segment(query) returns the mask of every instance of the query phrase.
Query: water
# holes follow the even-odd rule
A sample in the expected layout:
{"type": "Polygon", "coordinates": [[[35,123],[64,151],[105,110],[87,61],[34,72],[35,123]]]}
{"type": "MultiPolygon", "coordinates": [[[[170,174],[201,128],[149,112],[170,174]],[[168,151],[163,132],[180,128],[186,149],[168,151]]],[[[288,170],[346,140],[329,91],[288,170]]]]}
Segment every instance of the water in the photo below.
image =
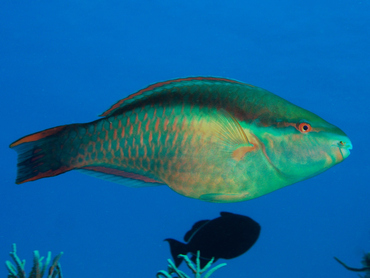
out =
{"type": "MultiPolygon", "coordinates": [[[[0,81],[2,121],[0,171],[2,179],[0,190],[0,262],[10,259],[11,243],[17,243],[19,256],[27,260],[28,271],[32,263],[32,251],[38,249],[44,256],[48,250],[55,254],[64,251],[61,261],[64,277],[154,277],[158,270],[167,269],[167,258],[171,258],[168,244],[162,240],[169,237],[180,239],[196,220],[216,218],[222,210],[250,216],[262,225],[261,235],[255,246],[243,256],[227,261],[228,265],[215,273],[212,277],[355,277],[355,273],[348,272],[332,258],[336,256],[351,266],[359,267],[363,252],[370,250],[369,186],[370,154],[368,145],[369,131],[369,64],[370,31],[368,20],[370,9],[369,1],[207,1],[32,1],[28,2],[2,1],[0,5],[0,81]],[[20,185],[14,184],[16,173],[16,153],[8,148],[9,144],[20,137],[47,128],[70,123],[90,121],[120,99],[152,83],[174,78],[199,75],[229,77],[262,87],[317,114],[345,131],[355,145],[352,153],[344,162],[318,176],[251,201],[232,204],[213,204],[185,198],[165,187],[134,189],[100,180],[75,172],[20,185]]],[[[0,272],[6,273],[5,266],[0,272]]]]}

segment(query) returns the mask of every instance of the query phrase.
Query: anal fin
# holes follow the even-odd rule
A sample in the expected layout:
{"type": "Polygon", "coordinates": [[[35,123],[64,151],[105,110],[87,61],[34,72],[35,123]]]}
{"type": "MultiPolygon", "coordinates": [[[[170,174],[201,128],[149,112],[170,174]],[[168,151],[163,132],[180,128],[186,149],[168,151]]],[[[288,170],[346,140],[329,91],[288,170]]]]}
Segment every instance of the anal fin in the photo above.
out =
{"type": "Polygon", "coordinates": [[[120,170],[108,167],[100,166],[88,166],[78,169],[82,173],[113,182],[125,185],[131,187],[146,187],[162,185],[165,184],[153,178],[134,173],[120,170]]]}

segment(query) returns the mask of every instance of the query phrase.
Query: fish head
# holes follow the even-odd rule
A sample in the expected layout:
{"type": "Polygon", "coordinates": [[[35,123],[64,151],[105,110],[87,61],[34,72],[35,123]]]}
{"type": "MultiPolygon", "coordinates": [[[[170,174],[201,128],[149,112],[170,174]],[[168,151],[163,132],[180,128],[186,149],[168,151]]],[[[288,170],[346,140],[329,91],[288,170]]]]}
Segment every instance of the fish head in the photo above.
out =
{"type": "Polygon", "coordinates": [[[292,106],[285,110],[292,113],[286,113],[284,117],[276,118],[270,117],[268,125],[264,125],[264,130],[259,137],[263,147],[263,151],[268,161],[277,172],[291,183],[297,182],[314,176],[324,171],[341,162],[348,157],[352,148],[352,143],[346,134],[339,128],[329,123],[315,114],[297,106],[290,104],[292,106]]]}

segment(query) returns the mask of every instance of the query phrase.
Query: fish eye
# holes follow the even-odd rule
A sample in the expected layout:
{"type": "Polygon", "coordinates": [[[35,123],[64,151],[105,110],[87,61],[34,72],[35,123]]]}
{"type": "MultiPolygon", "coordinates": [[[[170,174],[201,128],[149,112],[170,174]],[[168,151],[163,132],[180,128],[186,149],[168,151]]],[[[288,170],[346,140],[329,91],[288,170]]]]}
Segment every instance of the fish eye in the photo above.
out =
{"type": "Polygon", "coordinates": [[[308,123],[305,122],[297,124],[297,129],[302,133],[307,133],[311,131],[312,129],[311,125],[308,123]]]}

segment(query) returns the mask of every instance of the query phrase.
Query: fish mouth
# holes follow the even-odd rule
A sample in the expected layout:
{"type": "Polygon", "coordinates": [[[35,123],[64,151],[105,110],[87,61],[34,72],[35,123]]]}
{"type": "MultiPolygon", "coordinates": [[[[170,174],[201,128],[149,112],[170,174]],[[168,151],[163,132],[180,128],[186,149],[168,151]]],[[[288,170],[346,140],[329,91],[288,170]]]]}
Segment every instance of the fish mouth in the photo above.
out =
{"type": "Polygon", "coordinates": [[[344,140],[339,140],[334,144],[331,146],[339,148],[339,150],[342,156],[343,160],[347,158],[350,154],[350,149],[351,151],[353,147],[351,141],[347,138],[344,140]]]}
{"type": "Polygon", "coordinates": [[[343,159],[346,159],[350,154],[350,150],[353,148],[339,148],[340,151],[342,155],[343,159]]]}

